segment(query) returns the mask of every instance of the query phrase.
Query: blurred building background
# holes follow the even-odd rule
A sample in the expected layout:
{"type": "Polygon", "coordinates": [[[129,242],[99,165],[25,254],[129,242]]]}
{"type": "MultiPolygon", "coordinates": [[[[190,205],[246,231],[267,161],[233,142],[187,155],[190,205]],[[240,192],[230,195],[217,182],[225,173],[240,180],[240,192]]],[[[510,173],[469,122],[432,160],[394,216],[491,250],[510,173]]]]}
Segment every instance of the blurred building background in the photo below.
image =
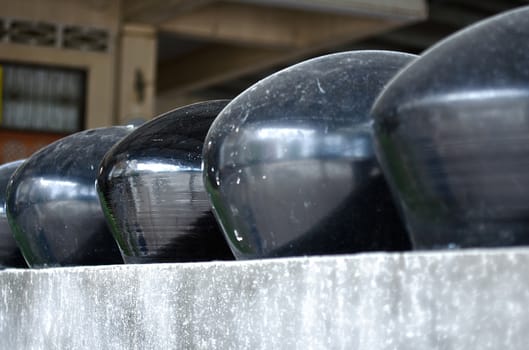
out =
{"type": "Polygon", "coordinates": [[[59,138],[82,129],[147,120],[158,114],[179,106],[202,100],[233,97],[260,79],[284,67],[304,59],[332,52],[360,49],[385,49],[419,53],[455,31],[482,19],[513,8],[529,4],[529,0],[241,0],[235,1],[187,0],[0,0],[0,164],[28,156],[41,147],[59,138]]]}

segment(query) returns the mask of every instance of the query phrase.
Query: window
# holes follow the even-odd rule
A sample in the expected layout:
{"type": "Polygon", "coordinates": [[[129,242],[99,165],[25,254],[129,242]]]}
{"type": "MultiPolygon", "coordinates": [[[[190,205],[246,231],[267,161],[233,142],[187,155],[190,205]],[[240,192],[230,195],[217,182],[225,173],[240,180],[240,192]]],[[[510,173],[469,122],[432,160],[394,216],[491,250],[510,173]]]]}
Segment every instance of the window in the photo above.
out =
{"type": "Polygon", "coordinates": [[[0,63],[0,128],[30,131],[39,131],[61,133],[66,134],[82,130],[84,122],[86,72],[79,69],[62,68],[14,63],[0,63]]]}

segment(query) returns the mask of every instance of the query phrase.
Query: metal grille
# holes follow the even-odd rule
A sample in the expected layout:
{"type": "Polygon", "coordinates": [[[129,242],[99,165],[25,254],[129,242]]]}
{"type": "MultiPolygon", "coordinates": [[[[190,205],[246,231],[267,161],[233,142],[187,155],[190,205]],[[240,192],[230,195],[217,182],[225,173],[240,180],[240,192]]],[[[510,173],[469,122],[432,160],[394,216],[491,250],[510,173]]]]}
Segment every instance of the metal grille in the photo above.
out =
{"type": "Polygon", "coordinates": [[[15,21],[11,21],[6,33],[9,41],[14,43],[35,45],[44,46],[55,46],[57,39],[57,26],[53,24],[27,21],[21,20],[17,20],[15,21]]]}
{"type": "Polygon", "coordinates": [[[0,103],[1,112],[0,127],[9,129],[46,131],[64,133],[74,132],[82,129],[85,93],[85,72],[81,70],[56,68],[52,67],[6,63],[0,65],[3,72],[2,88],[3,92],[3,103],[0,103]]]}
{"type": "Polygon", "coordinates": [[[89,51],[107,51],[109,39],[107,31],[98,29],[84,28],[76,26],[65,26],[63,29],[63,47],[65,48],[89,51]]]}
{"type": "Polygon", "coordinates": [[[0,18],[0,40],[6,42],[21,44],[56,47],[68,49],[99,52],[106,52],[109,50],[110,36],[108,30],[72,25],[63,25],[54,23],[5,18],[0,18]]]}

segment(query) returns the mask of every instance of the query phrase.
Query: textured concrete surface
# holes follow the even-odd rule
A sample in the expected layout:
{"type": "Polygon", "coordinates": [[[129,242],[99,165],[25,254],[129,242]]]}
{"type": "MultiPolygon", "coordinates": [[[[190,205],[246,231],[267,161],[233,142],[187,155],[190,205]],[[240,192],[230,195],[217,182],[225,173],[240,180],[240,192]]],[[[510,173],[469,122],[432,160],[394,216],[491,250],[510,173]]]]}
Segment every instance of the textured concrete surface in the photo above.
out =
{"type": "Polygon", "coordinates": [[[220,263],[113,266],[32,270],[6,270],[0,273],[0,348],[6,349],[359,349],[527,349],[529,342],[529,249],[498,250],[437,253],[378,254],[220,263]]]}

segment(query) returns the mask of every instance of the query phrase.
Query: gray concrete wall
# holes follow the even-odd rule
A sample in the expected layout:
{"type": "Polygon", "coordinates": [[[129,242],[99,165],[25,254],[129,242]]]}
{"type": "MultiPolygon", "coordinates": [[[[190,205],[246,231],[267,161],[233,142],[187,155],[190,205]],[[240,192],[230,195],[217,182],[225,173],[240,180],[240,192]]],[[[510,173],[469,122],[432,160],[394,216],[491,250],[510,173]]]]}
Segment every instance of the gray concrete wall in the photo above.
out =
{"type": "Polygon", "coordinates": [[[378,254],[220,263],[111,266],[36,270],[6,270],[0,273],[0,349],[338,349],[529,349],[529,249],[515,249],[437,253],[378,254]]]}

